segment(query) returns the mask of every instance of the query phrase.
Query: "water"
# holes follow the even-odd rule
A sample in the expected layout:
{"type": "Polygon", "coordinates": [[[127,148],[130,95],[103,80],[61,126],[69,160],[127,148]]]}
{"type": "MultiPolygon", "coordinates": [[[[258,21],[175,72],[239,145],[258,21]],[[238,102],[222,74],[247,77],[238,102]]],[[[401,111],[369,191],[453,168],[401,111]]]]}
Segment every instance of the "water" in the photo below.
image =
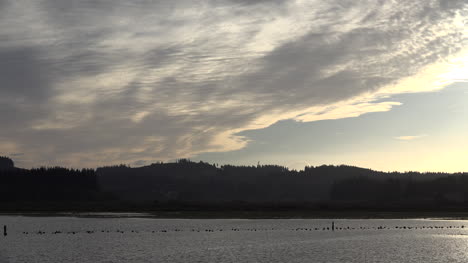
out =
{"type": "Polygon", "coordinates": [[[211,220],[128,218],[29,217],[19,216],[0,216],[0,225],[8,224],[8,237],[0,237],[0,262],[177,262],[362,262],[468,262],[468,221],[440,220],[333,220],[317,219],[295,220],[211,220]],[[329,230],[332,220],[338,229],[333,232],[329,230]],[[56,230],[62,233],[53,234],[56,230]],[[46,234],[38,234],[39,230],[46,234]],[[426,227],[439,227],[430,229],[426,227]]]}

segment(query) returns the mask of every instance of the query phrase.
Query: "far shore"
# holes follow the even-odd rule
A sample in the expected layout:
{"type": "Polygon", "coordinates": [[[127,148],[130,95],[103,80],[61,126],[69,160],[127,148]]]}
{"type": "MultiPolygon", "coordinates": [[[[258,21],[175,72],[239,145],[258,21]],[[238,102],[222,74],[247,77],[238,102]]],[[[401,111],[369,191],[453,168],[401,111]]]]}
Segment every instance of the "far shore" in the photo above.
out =
{"type": "Polygon", "coordinates": [[[104,211],[100,212],[94,211],[1,211],[0,216],[19,216],[42,217],[69,217],[92,218],[143,218],[166,219],[415,219],[438,220],[468,220],[468,211],[372,211],[361,210],[357,211],[317,211],[295,210],[289,211],[139,211],[104,211]]]}

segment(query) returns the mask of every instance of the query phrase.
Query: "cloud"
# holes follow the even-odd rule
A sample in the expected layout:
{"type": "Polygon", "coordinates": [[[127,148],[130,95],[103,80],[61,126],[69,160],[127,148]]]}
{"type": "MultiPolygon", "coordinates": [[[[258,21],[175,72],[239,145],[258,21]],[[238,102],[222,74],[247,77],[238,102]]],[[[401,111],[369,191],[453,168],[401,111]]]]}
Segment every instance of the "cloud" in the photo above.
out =
{"type": "Polygon", "coordinates": [[[413,136],[403,136],[393,137],[397,140],[406,141],[410,141],[422,138],[428,136],[426,135],[415,135],[413,136]]]}
{"type": "Polygon", "coordinates": [[[275,0],[177,1],[95,1],[19,0],[15,1],[0,1],[0,67],[1,73],[0,99],[1,123],[8,123],[8,127],[0,130],[0,151],[24,152],[24,166],[55,163],[78,166],[92,166],[115,163],[139,163],[193,156],[197,153],[240,149],[248,144],[248,140],[236,134],[242,131],[266,127],[280,120],[289,119],[308,121],[354,117],[370,112],[388,111],[400,103],[387,99],[394,94],[431,91],[453,81],[447,72],[463,72],[467,59],[465,24],[468,10],[467,3],[457,0],[402,3],[391,1],[279,1],[275,0]]]}

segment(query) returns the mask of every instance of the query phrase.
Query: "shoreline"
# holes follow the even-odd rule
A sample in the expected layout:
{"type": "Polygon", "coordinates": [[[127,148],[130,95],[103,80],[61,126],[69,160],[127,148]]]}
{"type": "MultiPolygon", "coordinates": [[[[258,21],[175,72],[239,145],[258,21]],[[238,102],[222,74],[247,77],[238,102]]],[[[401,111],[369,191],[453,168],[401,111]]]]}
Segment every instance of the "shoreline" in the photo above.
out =
{"type": "Polygon", "coordinates": [[[468,211],[421,211],[417,212],[395,211],[348,211],[344,212],[338,211],[139,211],[45,211],[6,211],[0,212],[0,216],[50,217],[65,217],[114,219],[115,218],[136,218],[159,219],[257,219],[351,219],[398,219],[443,220],[468,220],[468,211]]]}

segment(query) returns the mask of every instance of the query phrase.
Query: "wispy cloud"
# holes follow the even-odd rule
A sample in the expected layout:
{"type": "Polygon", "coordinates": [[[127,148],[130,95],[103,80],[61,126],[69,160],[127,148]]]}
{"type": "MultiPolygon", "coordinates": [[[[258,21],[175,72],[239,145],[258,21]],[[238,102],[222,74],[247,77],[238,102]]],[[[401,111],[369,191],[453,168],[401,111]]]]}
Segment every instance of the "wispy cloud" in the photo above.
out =
{"type": "Polygon", "coordinates": [[[423,135],[419,135],[407,136],[402,136],[394,137],[394,139],[404,141],[409,141],[419,139],[427,136],[429,135],[424,134],[423,135]]]}
{"type": "Polygon", "coordinates": [[[245,130],[263,128],[283,119],[309,121],[355,117],[370,112],[388,111],[400,103],[381,100],[392,94],[429,91],[439,88],[452,80],[443,72],[462,72],[468,61],[465,24],[468,8],[465,0],[437,0],[405,2],[395,1],[289,1],[269,0],[247,1],[241,0],[211,1],[104,1],[12,0],[0,2],[0,77],[0,123],[9,125],[0,128],[0,151],[23,152],[31,162],[23,165],[35,165],[53,160],[68,165],[91,166],[119,162],[131,163],[138,161],[165,160],[210,151],[228,151],[244,147],[249,141],[235,134],[245,130]],[[462,61],[451,63],[456,58],[462,61]]]}

